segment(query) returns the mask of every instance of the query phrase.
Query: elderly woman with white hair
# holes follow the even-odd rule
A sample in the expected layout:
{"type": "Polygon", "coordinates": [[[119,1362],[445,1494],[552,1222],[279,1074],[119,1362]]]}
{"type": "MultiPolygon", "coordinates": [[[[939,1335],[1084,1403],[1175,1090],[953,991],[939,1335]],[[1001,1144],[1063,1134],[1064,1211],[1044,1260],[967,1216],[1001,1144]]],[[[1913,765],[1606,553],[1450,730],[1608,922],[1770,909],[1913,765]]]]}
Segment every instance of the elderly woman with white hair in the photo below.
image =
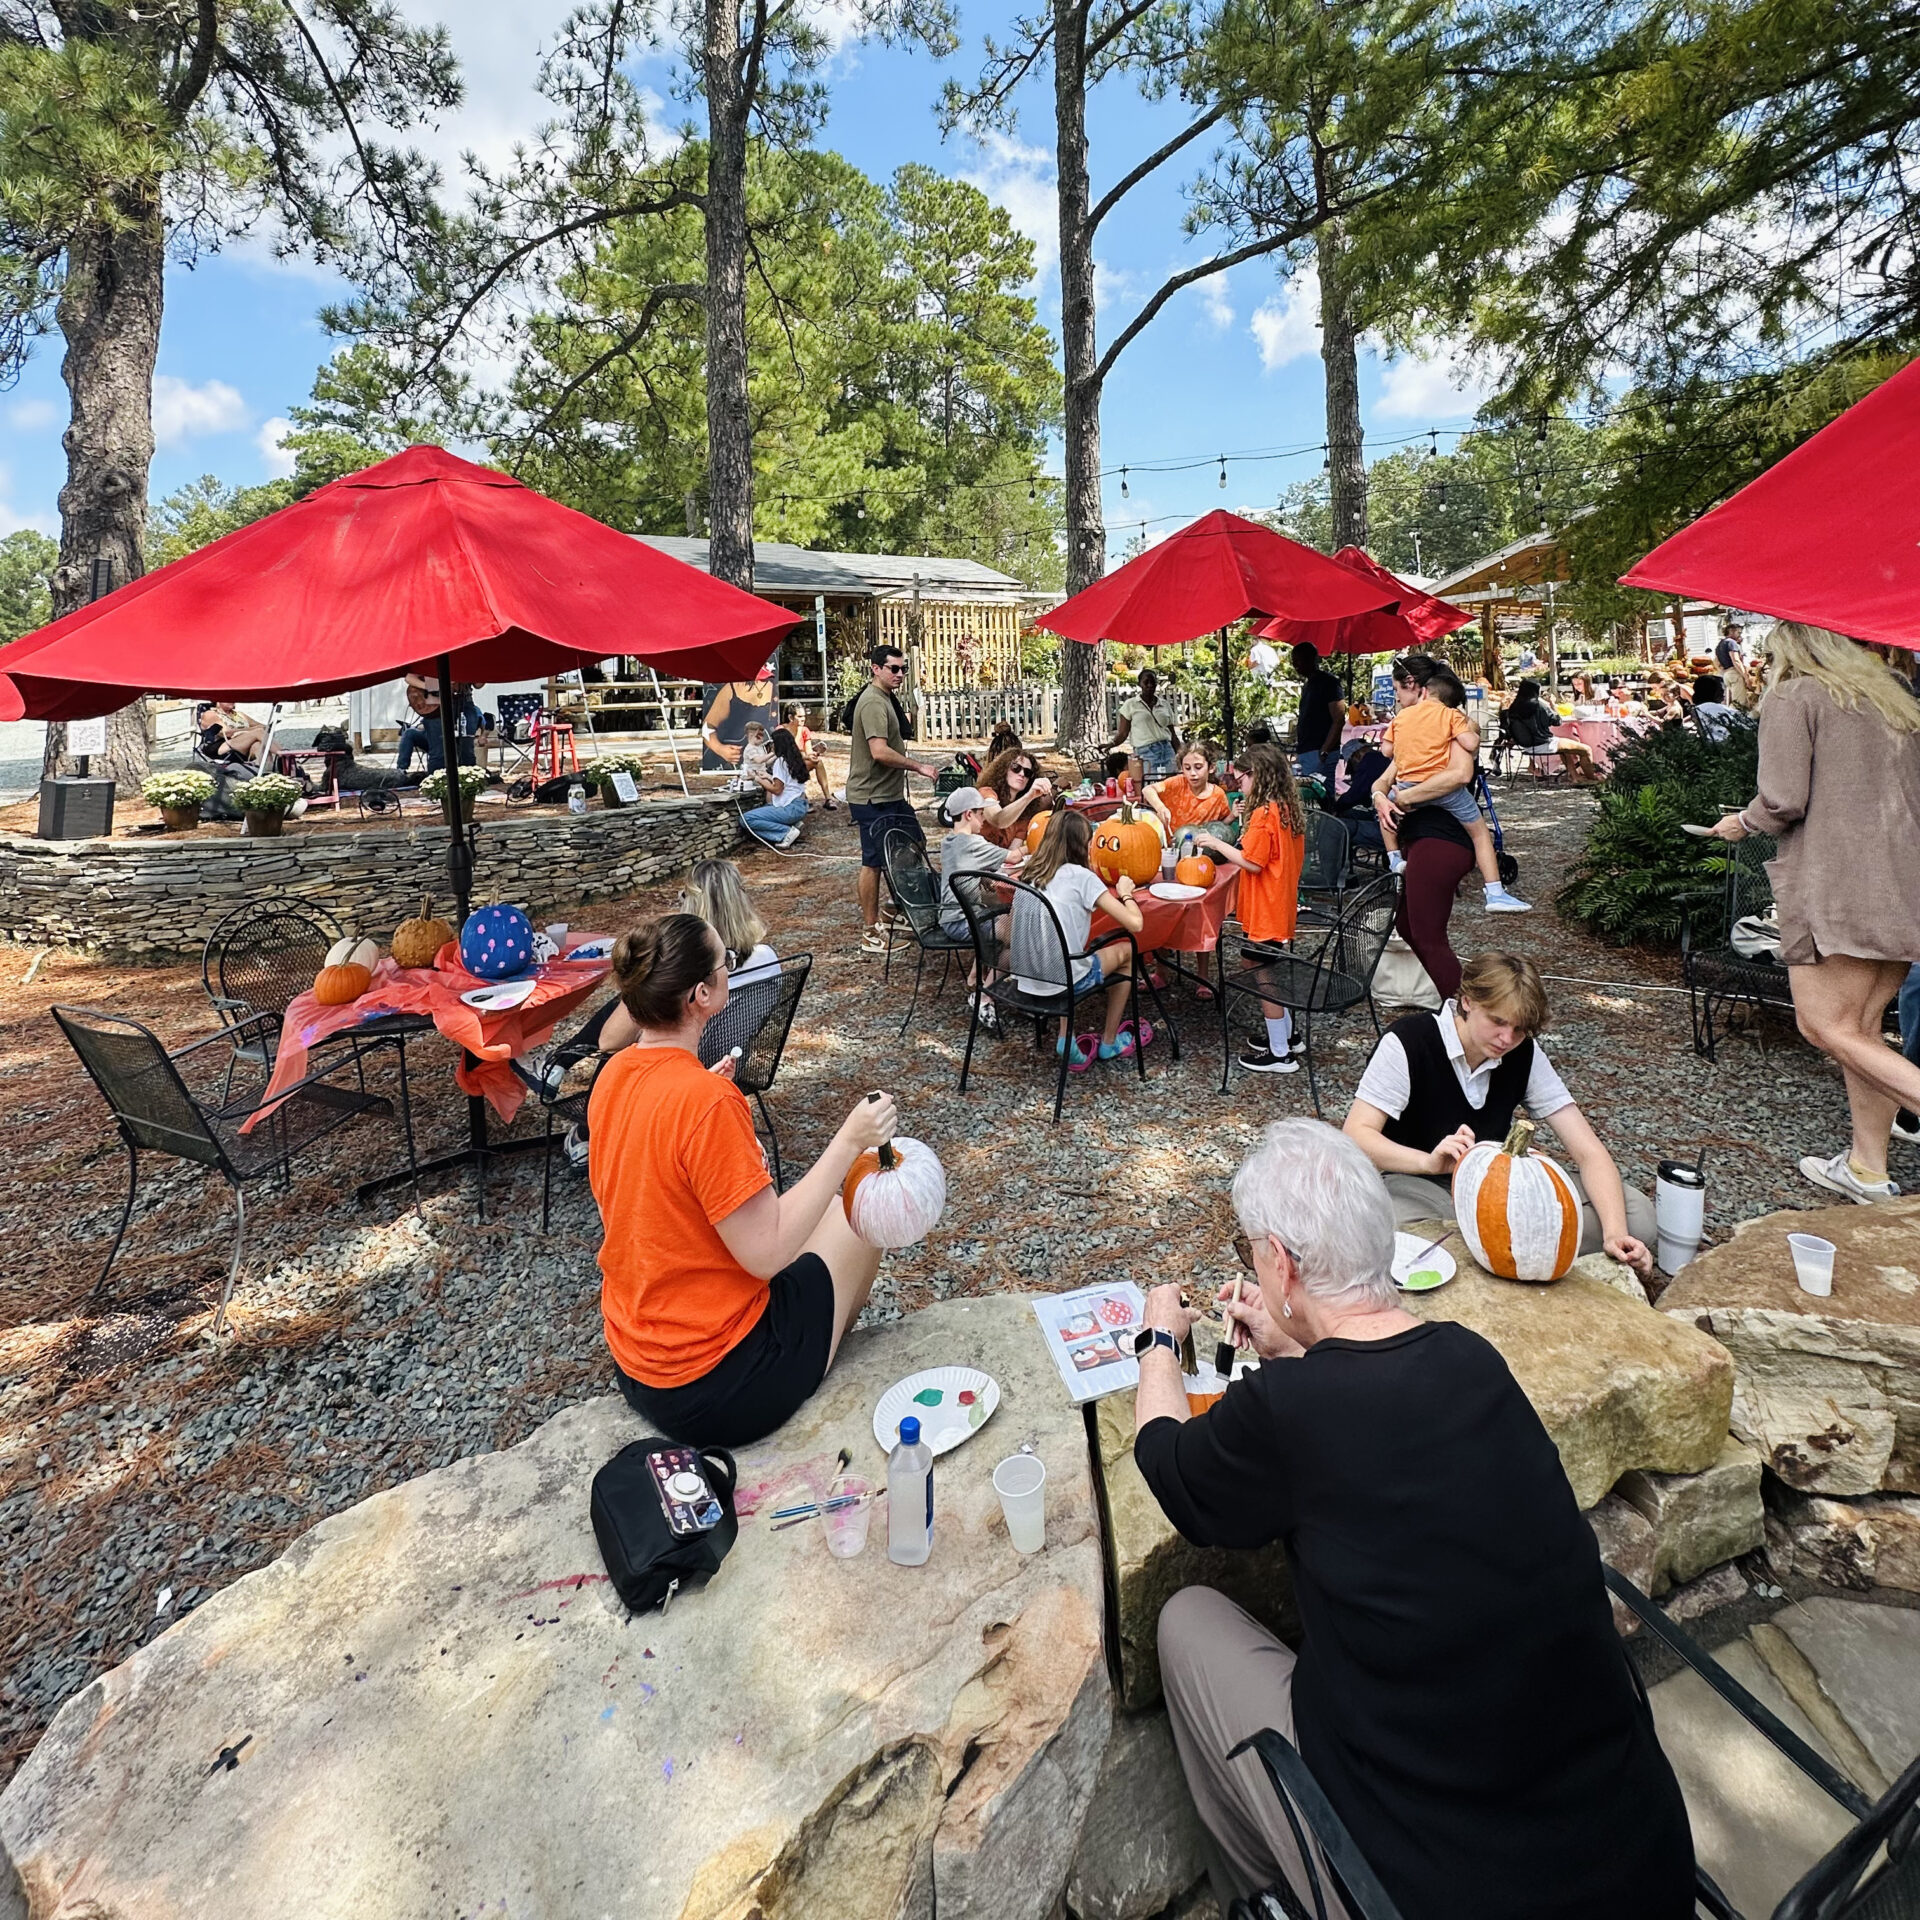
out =
{"type": "Polygon", "coordinates": [[[1285,1543],[1304,1635],[1297,1655],[1216,1591],[1190,1586],[1169,1600],[1158,1623],[1162,1678],[1181,1764],[1214,1848],[1215,1893],[1268,1913],[1259,1896],[1285,1878],[1304,1901],[1308,1886],[1286,1817],[1256,1755],[1226,1756],[1244,1737],[1271,1726],[1294,1742],[1384,1888],[1408,1920],[1685,1920],[1693,1913],[1693,1856],[1685,1807],[1612,1624],[1594,1535],[1579,1511],[1552,1441],[1497,1350],[1469,1328],[1406,1313],[1391,1281],[1394,1212],[1380,1177],[1356,1143],[1316,1120],[1274,1122],[1234,1179],[1232,1204],[1250,1243],[1257,1291],[1225,1306],[1263,1360],[1201,1417],[1189,1418],[1176,1349],[1194,1319],[1171,1284],[1150,1292],[1141,1347],[1135,1461],[1164,1511],[1188,1541],[1218,1548],[1285,1543]]]}

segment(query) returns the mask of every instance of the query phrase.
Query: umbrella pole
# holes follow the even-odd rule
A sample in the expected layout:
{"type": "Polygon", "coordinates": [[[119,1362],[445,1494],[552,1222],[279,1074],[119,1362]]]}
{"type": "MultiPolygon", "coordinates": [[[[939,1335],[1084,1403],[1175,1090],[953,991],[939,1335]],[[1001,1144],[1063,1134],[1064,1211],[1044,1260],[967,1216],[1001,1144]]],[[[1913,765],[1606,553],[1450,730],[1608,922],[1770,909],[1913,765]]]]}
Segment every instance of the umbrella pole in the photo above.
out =
{"type": "Polygon", "coordinates": [[[1230,762],[1235,750],[1235,726],[1227,627],[1223,626],[1218,634],[1220,652],[1222,711],[1226,753],[1230,762]]]}
{"type": "Polygon", "coordinates": [[[436,661],[446,793],[445,807],[450,824],[448,875],[456,906],[459,926],[463,927],[469,914],[473,858],[463,811],[463,799],[458,778],[457,735],[450,656],[442,653],[436,661]]]}

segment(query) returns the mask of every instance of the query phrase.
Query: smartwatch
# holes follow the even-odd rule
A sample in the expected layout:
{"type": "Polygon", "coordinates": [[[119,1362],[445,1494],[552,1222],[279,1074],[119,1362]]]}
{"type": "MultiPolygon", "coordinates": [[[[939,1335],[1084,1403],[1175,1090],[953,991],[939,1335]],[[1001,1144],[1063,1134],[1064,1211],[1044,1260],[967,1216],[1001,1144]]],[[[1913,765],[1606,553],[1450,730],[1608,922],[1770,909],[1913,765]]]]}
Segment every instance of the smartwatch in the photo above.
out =
{"type": "Polygon", "coordinates": [[[1142,1357],[1155,1346],[1163,1346],[1178,1357],[1180,1343],[1167,1329],[1149,1327],[1141,1329],[1134,1337],[1133,1351],[1136,1358],[1142,1357]]]}

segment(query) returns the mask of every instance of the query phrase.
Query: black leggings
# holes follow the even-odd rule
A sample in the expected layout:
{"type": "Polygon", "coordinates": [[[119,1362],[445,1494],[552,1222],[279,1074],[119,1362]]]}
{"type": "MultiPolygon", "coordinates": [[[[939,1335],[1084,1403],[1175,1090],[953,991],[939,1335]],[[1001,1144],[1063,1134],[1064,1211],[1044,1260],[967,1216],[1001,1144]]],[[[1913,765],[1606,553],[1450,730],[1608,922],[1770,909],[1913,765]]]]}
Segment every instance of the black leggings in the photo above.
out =
{"type": "Polygon", "coordinates": [[[1447,929],[1459,885],[1475,864],[1472,847],[1436,835],[1419,839],[1406,848],[1402,896],[1397,916],[1397,929],[1420,960],[1444,1000],[1457,996],[1462,967],[1448,940],[1447,929]]]}

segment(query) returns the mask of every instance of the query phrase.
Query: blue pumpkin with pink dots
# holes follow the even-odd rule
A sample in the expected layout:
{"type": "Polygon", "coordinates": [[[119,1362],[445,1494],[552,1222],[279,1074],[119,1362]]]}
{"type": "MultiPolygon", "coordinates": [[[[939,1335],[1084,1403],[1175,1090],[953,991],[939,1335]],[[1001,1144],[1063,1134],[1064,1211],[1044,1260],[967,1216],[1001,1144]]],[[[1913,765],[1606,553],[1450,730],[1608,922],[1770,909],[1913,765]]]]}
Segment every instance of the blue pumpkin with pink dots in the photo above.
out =
{"type": "Polygon", "coordinates": [[[515,905],[493,905],[474,910],[467,919],[460,936],[460,961],[468,973],[483,979],[504,979],[524,972],[534,959],[534,932],[527,914],[515,905]]]}

